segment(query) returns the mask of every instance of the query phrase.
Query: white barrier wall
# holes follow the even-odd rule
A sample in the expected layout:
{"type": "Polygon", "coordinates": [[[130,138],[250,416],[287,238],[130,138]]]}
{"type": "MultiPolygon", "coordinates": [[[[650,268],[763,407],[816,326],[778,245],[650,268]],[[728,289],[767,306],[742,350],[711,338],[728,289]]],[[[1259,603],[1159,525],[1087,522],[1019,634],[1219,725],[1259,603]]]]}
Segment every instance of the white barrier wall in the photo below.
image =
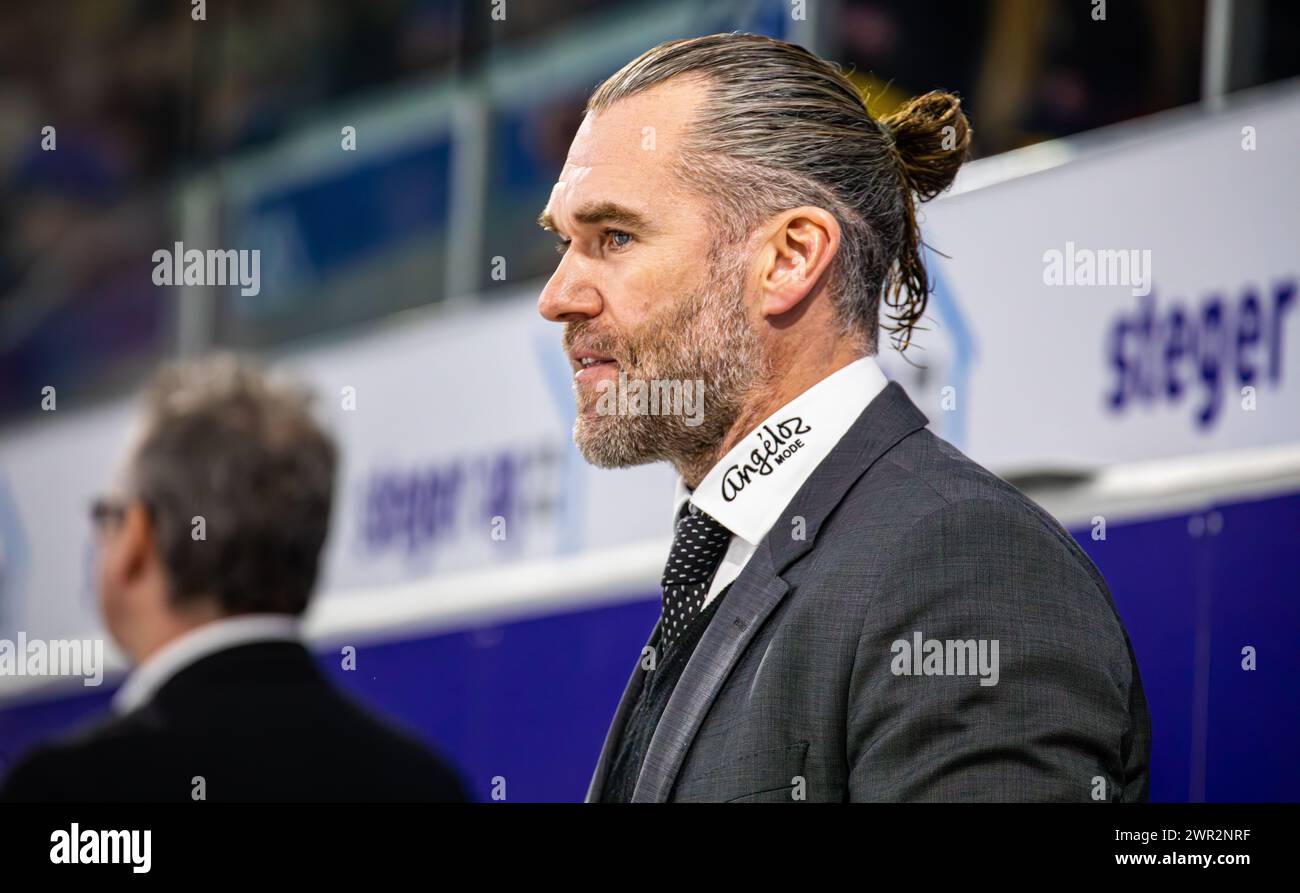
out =
{"type": "MultiPolygon", "coordinates": [[[[946,340],[969,371],[947,370],[964,426],[962,444],[973,457],[1002,470],[1067,464],[1089,465],[1300,441],[1300,255],[1300,92],[1293,88],[1279,98],[1213,117],[1174,114],[1175,122],[1150,132],[1126,125],[1126,137],[1085,152],[1067,165],[947,197],[926,208],[925,230],[929,244],[950,258],[934,264],[942,279],[944,308],[956,308],[931,334],[946,340]],[[1090,278],[1115,284],[1082,285],[1090,278]]],[[[1031,156],[1053,153],[1049,145],[1026,152],[1031,156]]],[[[966,182],[980,179],[978,165],[966,182]]]]}

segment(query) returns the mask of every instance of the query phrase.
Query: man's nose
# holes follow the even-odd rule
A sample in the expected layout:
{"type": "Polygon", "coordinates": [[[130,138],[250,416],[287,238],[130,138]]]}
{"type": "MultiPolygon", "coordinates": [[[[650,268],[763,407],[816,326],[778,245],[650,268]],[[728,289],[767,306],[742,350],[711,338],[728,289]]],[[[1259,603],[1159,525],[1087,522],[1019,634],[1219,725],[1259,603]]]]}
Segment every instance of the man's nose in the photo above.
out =
{"type": "Polygon", "coordinates": [[[593,317],[600,313],[602,305],[600,293],[594,284],[571,269],[566,268],[566,262],[562,262],[545,286],[539,298],[538,305],[539,313],[546,319],[553,322],[570,322],[593,317]]]}

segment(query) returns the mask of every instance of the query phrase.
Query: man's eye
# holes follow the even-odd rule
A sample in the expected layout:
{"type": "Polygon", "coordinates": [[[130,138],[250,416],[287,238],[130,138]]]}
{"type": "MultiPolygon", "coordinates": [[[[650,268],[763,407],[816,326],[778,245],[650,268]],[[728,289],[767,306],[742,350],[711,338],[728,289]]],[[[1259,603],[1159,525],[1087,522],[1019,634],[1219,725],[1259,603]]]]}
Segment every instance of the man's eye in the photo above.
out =
{"type": "Polygon", "coordinates": [[[607,239],[611,240],[611,246],[617,250],[627,247],[633,237],[628,233],[616,230],[607,230],[605,234],[607,239]]]}

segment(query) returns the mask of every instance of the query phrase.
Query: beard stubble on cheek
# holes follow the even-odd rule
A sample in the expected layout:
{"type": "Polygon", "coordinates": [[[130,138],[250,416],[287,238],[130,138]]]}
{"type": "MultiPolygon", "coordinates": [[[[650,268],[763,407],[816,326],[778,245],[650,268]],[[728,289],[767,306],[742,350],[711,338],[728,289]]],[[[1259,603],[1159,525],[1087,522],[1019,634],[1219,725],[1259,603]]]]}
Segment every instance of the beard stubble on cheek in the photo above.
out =
{"type": "Polygon", "coordinates": [[[749,395],[770,380],[770,365],[744,302],[742,282],[743,266],[734,257],[715,264],[705,283],[693,292],[676,298],[662,313],[640,325],[634,333],[621,337],[597,332],[587,321],[572,324],[565,336],[566,344],[575,340],[618,359],[618,377],[601,382],[602,388],[575,385],[578,413],[574,428],[574,442],[590,464],[606,468],[628,467],[656,461],[669,461],[681,468],[713,455],[743,409],[749,395]],[[617,393],[602,395],[609,388],[631,387],[639,381],[647,391],[653,384],[669,382],[680,389],[702,387],[694,405],[660,408],[659,414],[636,413],[629,401],[617,401],[617,393]]]}

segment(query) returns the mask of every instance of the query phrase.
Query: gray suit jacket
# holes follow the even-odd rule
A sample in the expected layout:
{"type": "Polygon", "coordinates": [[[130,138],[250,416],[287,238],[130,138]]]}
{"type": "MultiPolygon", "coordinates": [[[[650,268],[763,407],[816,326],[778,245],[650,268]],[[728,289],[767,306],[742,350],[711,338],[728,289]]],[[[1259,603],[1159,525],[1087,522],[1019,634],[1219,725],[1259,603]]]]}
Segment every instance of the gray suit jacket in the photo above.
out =
{"type": "MultiPolygon", "coordinates": [[[[635,788],[634,801],[1139,801],[1147,797],[1150,721],[1133,651],[1102,576],[1066,531],[1029,498],[924,428],[928,422],[897,383],[889,384],[808,479],[730,587],[675,688],[655,732],[635,788]]],[[[619,735],[645,676],[638,659],[606,738],[586,799],[598,801],[619,735]]]]}

